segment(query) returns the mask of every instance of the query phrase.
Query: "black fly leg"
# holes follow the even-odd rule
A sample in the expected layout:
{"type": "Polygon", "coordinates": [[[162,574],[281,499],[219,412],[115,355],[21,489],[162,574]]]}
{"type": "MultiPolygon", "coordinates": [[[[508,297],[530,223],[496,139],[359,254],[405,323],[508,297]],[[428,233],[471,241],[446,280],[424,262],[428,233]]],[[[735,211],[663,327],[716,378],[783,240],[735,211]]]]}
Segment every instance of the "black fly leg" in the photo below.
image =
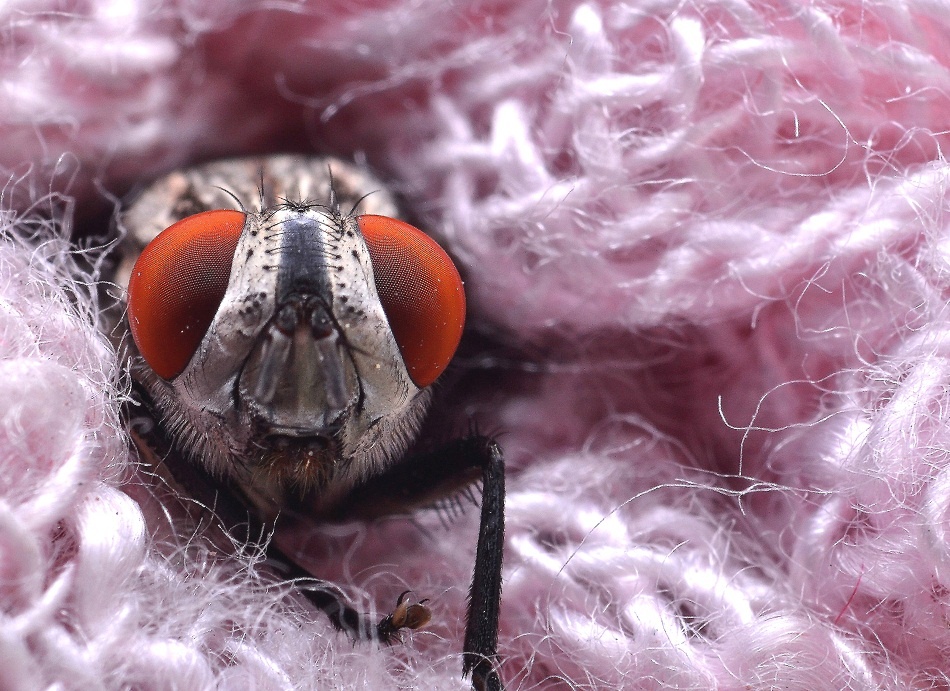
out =
{"type": "Polygon", "coordinates": [[[315,607],[325,613],[333,626],[356,640],[375,640],[388,644],[398,641],[400,631],[404,629],[414,630],[423,627],[431,618],[431,613],[425,605],[426,600],[412,602],[409,597],[410,591],[405,591],[399,596],[392,612],[378,622],[371,621],[370,617],[352,607],[343,593],[332,583],[314,578],[273,545],[268,546],[268,562],[279,571],[281,576],[289,580],[295,580],[300,591],[315,607]]]}
{"type": "Polygon", "coordinates": [[[346,516],[371,517],[403,512],[412,507],[437,504],[441,500],[455,496],[480,480],[482,484],[481,516],[475,563],[470,592],[466,631],[463,652],[463,675],[472,674],[472,687],[478,691],[500,691],[502,686],[495,668],[501,587],[504,529],[505,475],[503,457],[500,447],[490,437],[472,435],[449,443],[435,451],[408,457],[380,475],[373,477],[355,489],[340,506],[346,516]]]}
{"type": "Polygon", "coordinates": [[[500,447],[492,441],[486,449],[487,455],[483,462],[483,492],[479,534],[474,572],[470,592],[469,607],[463,655],[463,674],[471,672],[474,688],[492,691],[500,691],[502,686],[494,665],[497,649],[504,535],[504,512],[505,488],[504,461],[500,447]]]}

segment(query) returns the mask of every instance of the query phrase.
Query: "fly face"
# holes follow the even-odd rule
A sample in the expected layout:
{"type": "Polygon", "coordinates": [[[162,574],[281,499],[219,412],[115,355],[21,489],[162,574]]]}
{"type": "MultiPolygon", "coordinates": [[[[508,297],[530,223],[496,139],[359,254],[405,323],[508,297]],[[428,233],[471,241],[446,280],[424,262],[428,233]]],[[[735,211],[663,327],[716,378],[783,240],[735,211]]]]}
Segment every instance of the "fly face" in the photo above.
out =
{"type": "Polygon", "coordinates": [[[402,221],[375,215],[347,216],[328,198],[324,203],[283,201],[261,211],[211,210],[189,216],[168,227],[145,248],[133,268],[129,284],[129,323],[135,345],[143,360],[136,371],[167,418],[172,433],[215,474],[234,478],[256,505],[279,509],[288,494],[310,494],[315,506],[329,506],[347,489],[399,459],[415,436],[430,396],[428,386],[449,363],[461,336],[465,311],[461,280],[450,259],[431,239],[402,221]]]}

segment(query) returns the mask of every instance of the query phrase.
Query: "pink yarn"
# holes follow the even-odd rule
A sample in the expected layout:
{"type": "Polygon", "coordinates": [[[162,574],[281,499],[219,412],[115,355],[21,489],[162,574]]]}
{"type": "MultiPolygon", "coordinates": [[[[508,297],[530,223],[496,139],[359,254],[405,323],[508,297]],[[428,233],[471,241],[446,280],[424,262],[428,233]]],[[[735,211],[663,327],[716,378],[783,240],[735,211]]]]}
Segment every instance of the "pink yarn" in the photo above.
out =
{"type": "Polygon", "coordinates": [[[462,689],[459,654],[477,519],[474,509],[446,525],[432,512],[375,524],[315,526],[294,544],[315,574],[335,580],[363,605],[385,612],[405,588],[431,600],[435,621],[394,648],[352,644],[273,579],[253,546],[220,555],[129,451],[118,413],[126,385],[114,355],[93,326],[97,305],[63,238],[77,216],[86,234],[106,230],[88,221],[135,185],[177,165],[246,152],[315,151],[366,161],[403,194],[408,211],[445,243],[466,276],[473,332],[436,434],[476,419],[483,430],[499,430],[509,460],[508,531],[500,645],[508,688],[943,689],[950,685],[950,315],[950,223],[947,206],[950,103],[950,10],[928,2],[549,2],[540,0],[304,2],[38,2],[0,8],[5,239],[0,256],[0,688],[391,688],[462,689]]]}

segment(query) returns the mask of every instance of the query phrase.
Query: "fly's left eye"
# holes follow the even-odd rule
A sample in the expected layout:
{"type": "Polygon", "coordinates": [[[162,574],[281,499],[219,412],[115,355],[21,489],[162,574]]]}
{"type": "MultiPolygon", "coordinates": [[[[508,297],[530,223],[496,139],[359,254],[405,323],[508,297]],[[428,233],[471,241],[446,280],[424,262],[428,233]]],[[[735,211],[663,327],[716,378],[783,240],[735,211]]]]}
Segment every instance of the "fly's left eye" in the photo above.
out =
{"type": "Polygon", "coordinates": [[[163,379],[172,379],[184,370],[195,353],[210,325],[227,289],[234,253],[245,222],[245,213],[229,210],[215,210],[201,213],[182,219],[165,230],[149,243],[136,261],[129,284],[128,317],[133,339],[146,362],[163,379]]]}
{"type": "Polygon", "coordinates": [[[436,242],[416,228],[404,222],[384,216],[364,215],[357,219],[372,260],[377,291],[405,365],[414,383],[421,388],[429,385],[446,369],[459,344],[464,326],[466,306],[462,280],[453,262],[436,242]]]}

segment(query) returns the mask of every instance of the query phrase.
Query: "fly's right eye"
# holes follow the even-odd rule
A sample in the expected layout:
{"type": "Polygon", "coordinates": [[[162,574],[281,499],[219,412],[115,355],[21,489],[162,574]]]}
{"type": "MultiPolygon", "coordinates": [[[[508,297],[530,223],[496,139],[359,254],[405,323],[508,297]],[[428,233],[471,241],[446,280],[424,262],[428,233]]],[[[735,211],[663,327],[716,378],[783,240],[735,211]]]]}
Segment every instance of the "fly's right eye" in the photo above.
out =
{"type": "Polygon", "coordinates": [[[466,306],[463,282],[452,260],[436,242],[415,227],[397,219],[375,215],[362,215],[358,221],[372,261],[377,291],[394,337],[411,379],[418,387],[423,388],[433,383],[447,367],[460,342],[465,322],[466,306]]]}
{"type": "Polygon", "coordinates": [[[213,210],[186,217],[161,232],[143,251],[135,263],[129,284],[128,315],[132,336],[140,353],[151,368],[163,379],[171,379],[180,374],[190,362],[216,314],[228,286],[234,253],[246,220],[245,213],[231,210],[213,210]]]}

